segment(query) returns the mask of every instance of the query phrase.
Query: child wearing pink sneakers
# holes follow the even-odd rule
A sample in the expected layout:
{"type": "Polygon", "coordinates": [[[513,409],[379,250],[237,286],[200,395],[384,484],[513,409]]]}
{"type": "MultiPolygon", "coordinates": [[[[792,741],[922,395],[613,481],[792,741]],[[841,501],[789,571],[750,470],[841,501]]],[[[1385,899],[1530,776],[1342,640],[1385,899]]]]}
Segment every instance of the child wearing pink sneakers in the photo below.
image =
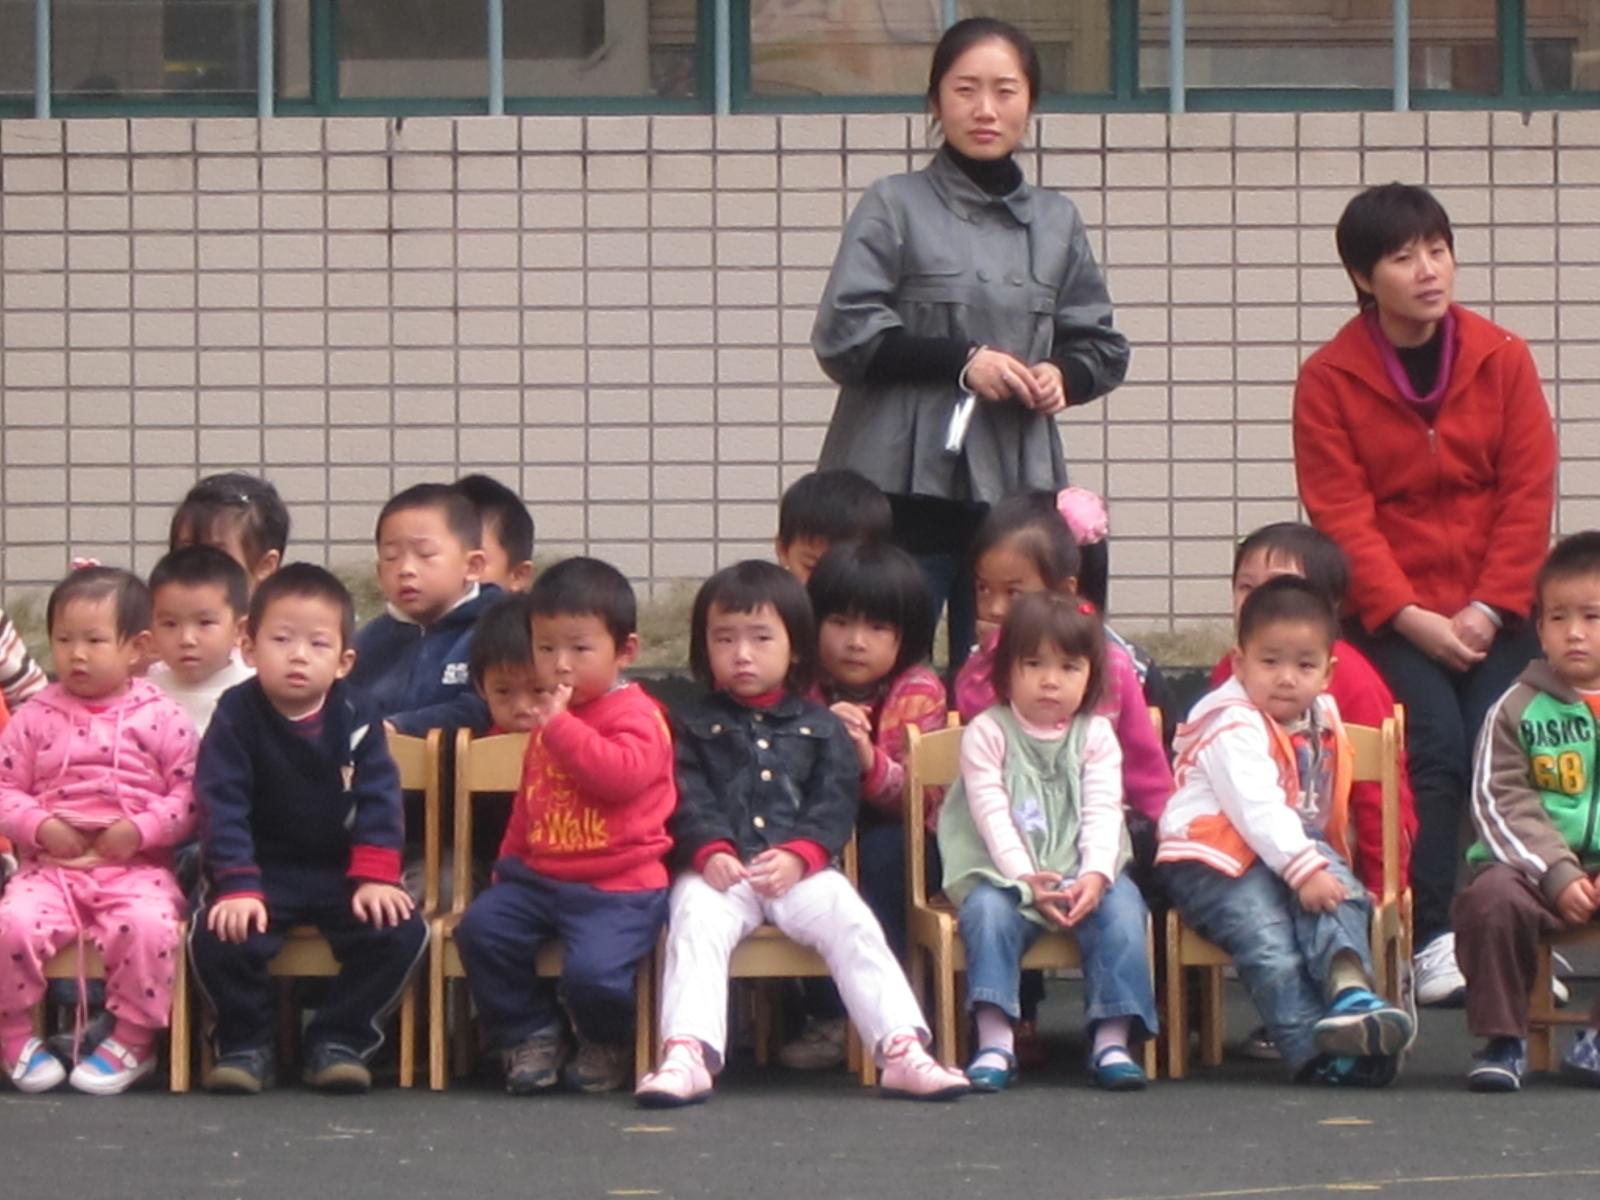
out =
{"type": "Polygon", "coordinates": [[[856,821],[861,770],[855,747],[837,716],[805,696],[814,676],[817,640],[811,605],[799,581],[775,564],[747,561],[720,571],[701,587],[693,607],[690,666],[713,694],[681,715],[676,735],[679,808],[671,823],[677,851],[689,866],[672,887],[661,1009],[662,1066],[639,1082],[635,1098],[645,1107],[673,1107],[706,1100],[724,1053],[730,956],[741,940],[765,921],[818,952],[827,963],[849,1016],[883,1067],[882,1090],[888,1096],[932,1100],[953,1099],[969,1090],[965,1076],[939,1066],[923,1048],[930,1034],[909,985],[867,903],[833,864],[849,840],[856,821]]]}
{"type": "Polygon", "coordinates": [[[156,1068],[156,1033],[168,1024],[183,898],[171,869],[172,848],[190,835],[195,823],[192,781],[197,745],[192,723],[173,700],[134,673],[148,647],[151,603],[146,584],[125,570],[92,566],[76,571],[54,589],[47,606],[47,623],[58,681],[33,698],[0,733],[0,832],[14,841],[23,862],[0,900],[0,962],[7,963],[6,986],[0,994],[0,1065],[19,1091],[43,1092],[67,1080],[80,1091],[103,1095],[120,1093],[156,1068]],[[116,1020],[111,1034],[68,1075],[62,1063],[33,1035],[30,1012],[45,994],[44,964],[75,939],[93,944],[107,964],[107,1008],[116,1020]]]}

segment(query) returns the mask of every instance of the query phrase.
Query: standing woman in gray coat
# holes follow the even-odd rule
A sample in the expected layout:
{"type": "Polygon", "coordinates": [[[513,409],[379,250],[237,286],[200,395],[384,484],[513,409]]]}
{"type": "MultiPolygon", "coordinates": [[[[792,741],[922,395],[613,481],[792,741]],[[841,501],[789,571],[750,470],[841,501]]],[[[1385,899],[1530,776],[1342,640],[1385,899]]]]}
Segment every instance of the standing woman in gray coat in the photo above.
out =
{"type": "Polygon", "coordinates": [[[1065,196],[1029,185],[1013,156],[1024,138],[1040,88],[1039,58],[1027,34],[1003,21],[973,17],[950,27],[934,51],[927,94],[930,113],[944,136],[943,145],[924,169],[879,180],[866,191],[846,226],[811,336],[822,369],[842,387],[820,456],[820,469],[851,468],[878,483],[892,501],[895,540],[917,557],[934,592],[936,613],[949,600],[952,668],[964,659],[974,640],[974,596],[966,550],[988,505],[1020,489],[1061,489],[1068,481],[1056,413],[1107,393],[1125,377],[1129,356],[1127,340],[1113,327],[1111,302],[1077,209],[1065,196]],[[961,400],[975,396],[963,431],[961,400]]]}

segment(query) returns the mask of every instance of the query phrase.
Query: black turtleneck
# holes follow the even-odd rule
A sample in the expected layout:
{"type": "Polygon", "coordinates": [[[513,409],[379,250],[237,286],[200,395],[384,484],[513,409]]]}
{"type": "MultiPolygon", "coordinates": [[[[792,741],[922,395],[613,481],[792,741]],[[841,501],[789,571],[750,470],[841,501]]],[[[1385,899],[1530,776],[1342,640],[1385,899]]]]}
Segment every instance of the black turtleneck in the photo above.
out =
{"type": "MultiPolygon", "coordinates": [[[[871,385],[934,381],[957,381],[966,364],[971,346],[955,338],[912,336],[901,326],[886,331],[865,371],[865,382],[871,385]]],[[[976,186],[992,197],[1008,196],[1024,183],[1022,171],[1010,155],[990,160],[973,159],[946,143],[942,151],[976,186]]],[[[1061,369],[1069,398],[1084,395],[1092,385],[1092,378],[1086,367],[1066,355],[1052,358],[1061,369]]]]}

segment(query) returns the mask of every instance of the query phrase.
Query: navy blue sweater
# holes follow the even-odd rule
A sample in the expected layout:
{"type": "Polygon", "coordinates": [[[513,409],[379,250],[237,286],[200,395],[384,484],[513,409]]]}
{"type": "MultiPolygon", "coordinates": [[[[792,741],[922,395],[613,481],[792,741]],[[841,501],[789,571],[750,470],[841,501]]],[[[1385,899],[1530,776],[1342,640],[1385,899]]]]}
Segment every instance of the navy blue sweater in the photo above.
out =
{"type": "Polygon", "coordinates": [[[479,615],[502,596],[500,588],[483,584],[477,596],[455,607],[426,628],[385,613],[368,622],[358,633],[355,644],[357,658],[348,682],[400,732],[420,737],[433,728],[487,730],[490,721],[487,708],[470,683],[468,665],[472,633],[479,615]]]}
{"type": "Polygon", "coordinates": [[[358,702],[346,682],[336,682],[325,701],[319,738],[308,739],[272,706],[255,678],[227,690],[220,699],[200,748],[195,787],[201,810],[203,859],[213,891],[223,896],[262,895],[261,875],[275,868],[336,871],[362,881],[399,883],[403,824],[399,776],[378,713],[358,702]]]}

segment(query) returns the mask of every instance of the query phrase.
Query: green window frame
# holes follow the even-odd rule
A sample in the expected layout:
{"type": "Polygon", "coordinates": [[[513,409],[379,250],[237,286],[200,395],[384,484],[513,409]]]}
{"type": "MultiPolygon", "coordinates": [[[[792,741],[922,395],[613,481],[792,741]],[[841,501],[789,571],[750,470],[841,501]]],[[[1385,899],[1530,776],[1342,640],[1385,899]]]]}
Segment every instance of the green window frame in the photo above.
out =
{"type": "MultiPolygon", "coordinates": [[[[718,100],[717,22],[721,13],[728,15],[727,100],[729,111],[740,113],[922,112],[922,95],[759,96],[753,90],[752,0],[695,0],[694,96],[504,96],[504,111],[509,114],[658,114],[715,112],[718,100]]],[[[339,0],[311,0],[305,37],[310,51],[310,94],[306,97],[272,97],[272,112],[283,115],[472,115],[490,112],[487,53],[484,94],[451,98],[399,97],[352,98],[339,95],[339,0]]],[[[1420,89],[1411,91],[1408,107],[1414,110],[1528,110],[1600,108],[1600,90],[1533,91],[1527,77],[1528,27],[1527,0],[1496,0],[1500,85],[1492,94],[1420,89]]],[[[1167,112],[1173,100],[1167,89],[1139,87],[1139,0],[1111,0],[1109,93],[1044,93],[1037,104],[1041,112],[1167,112]]],[[[1183,107],[1188,111],[1388,111],[1395,97],[1390,89],[1191,87],[1183,89],[1183,107]]],[[[136,100],[51,97],[51,116],[169,116],[256,115],[258,98],[199,102],[175,96],[136,100]]],[[[0,117],[27,117],[36,111],[33,96],[0,98],[0,117]]]]}

